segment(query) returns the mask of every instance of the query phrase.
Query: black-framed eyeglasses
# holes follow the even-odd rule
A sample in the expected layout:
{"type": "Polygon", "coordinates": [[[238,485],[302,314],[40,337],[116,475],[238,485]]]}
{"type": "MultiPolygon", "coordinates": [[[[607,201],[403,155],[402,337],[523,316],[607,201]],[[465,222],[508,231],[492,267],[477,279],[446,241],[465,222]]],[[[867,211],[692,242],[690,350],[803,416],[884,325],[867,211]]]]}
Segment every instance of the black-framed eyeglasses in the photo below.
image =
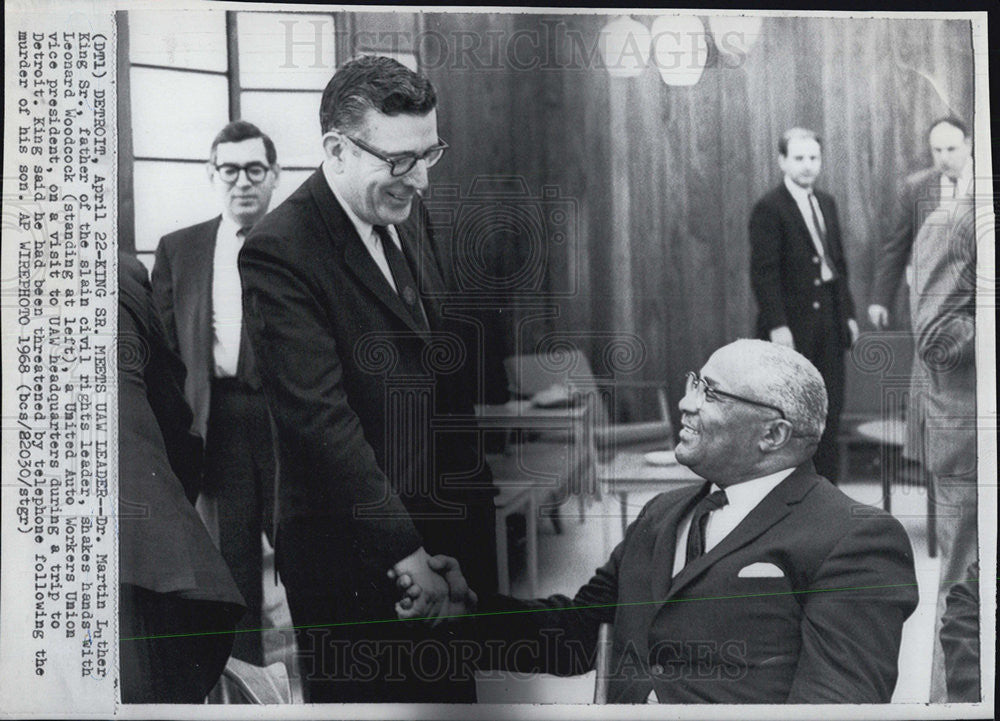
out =
{"type": "Polygon", "coordinates": [[[721,397],[772,410],[780,414],[781,419],[788,420],[785,413],[780,407],[720,390],[710,385],[694,371],[686,373],[686,393],[694,396],[698,410],[706,399],[712,402],[717,402],[721,397]]]}
{"type": "Polygon", "coordinates": [[[254,162],[246,165],[240,165],[228,163],[219,164],[214,166],[220,177],[226,183],[235,183],[238,179],[241,172],[245,172],[249,181],[254,184],[258,184],[264,180],[271,166],[258,162],[254,162]]]}
{"type": "Polygon", "coordinates": [[[433,166],[438,162],[449,147],[447,143],[439,138],[437,144],[420,154],[408,152],[390,155],[356,138],[345,134],[348,139],[361,149],[390,165],[390,174],[394,177],[400,177],[410,172],[420,160],[424,161],[428,168],[433,166]]]}

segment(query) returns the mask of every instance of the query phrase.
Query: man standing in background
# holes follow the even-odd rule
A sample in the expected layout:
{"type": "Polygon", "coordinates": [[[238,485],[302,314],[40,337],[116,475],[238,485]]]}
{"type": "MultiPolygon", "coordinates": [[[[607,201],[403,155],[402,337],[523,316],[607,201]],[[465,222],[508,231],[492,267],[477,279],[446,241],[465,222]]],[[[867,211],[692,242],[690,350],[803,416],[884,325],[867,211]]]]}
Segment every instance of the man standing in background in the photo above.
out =
{"type": "Polygon", "coordinates": [[[858,332],[853,301],[848,288],[848,277],[835,201],[833,197],[813,187],[822,167],[821,139],[812,130],[793,128],[784,133],[779,143],[778,163],[784,174],[782,183],[759,200],[753,209],[749,223],[751,284],[757,300],[759,311],[757,329],[760,338],[794,348],[811,361],[823,376],[829,399],[829,410],[825,429],[814,458],[817,472],[836,484],[839,476],[837,446],[840,414],[844,403],[844,353],[857,340],[858,332]]]}
{"type": "Polygon", "coordinates": [[[891,233],[885,237],[877,253],[871,304],[868,309],[869,320],[878,329],[885,329],[889,323],[889,313],[905,268],[909,262],[915,237],[929,214],[935,210],[943,199],[961,197],[970,194],[973,172],[971,139],[965,124],[957,118],[950,116],[933,121],[928,134],[928,138],[934,165],[907,177],[901,186],[897,221],[891,233]]]}
{"type": "Polygon", "coordinates": [[[242,297],[236,257],[248,232],[266,213],[280,173],[273,142],[253,124],[237,120],[226,125],[213,140],[207,171],[221,206],[221,216],[164,236],[157,249],[152,276],[154,298],[170,343],[188,368],[184,394],[194,413],[193,430],[206,439],[204,482],[198,508],[233,574],[249,610],[237,628],[233,656],[263,666],[262,628],[263,580],[263,531],[270,524],[275,468],[269,420],[252,350],[242,326],[242,297]]]}
{"type": "Polygon", "coordinates": [[[948,634],[942,632],[942,616],[946,609],[946,598],[956,585],[978,585],[978,578],[968,576],[978,560],[977,507],[977,417],[975,339],[976,286],[976,211],[971,198],[961,197],[954,200],[946,197],[922,225],[913,242],[913,279],[910,299],[913,329],[916,339],[915,376],[921,382],[909,418],[912,438],[918,443],[935,490],[940,558],[940,583],[931,682],[931,702],[979,700],[978,657],[946,656],[942,642],[948,634]],[[965,690],[948,692],[946,680],[965,677],[965,690]]]}

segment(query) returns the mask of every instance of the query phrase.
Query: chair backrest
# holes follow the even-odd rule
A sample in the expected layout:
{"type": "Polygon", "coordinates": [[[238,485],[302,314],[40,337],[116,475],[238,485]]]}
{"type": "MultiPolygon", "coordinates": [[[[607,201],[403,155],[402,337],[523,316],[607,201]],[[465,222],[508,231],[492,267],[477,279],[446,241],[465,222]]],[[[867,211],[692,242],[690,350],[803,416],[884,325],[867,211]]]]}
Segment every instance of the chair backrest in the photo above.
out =
{"type": "Polygon", "coordinates": [[[659,382],[619,380],[596,380],[586,355],[578,348],[561,348],[550,353],[513,356],[504,359],[511,396],[528,399],[555,386],[566,386],[570,396],[590,404],[594,420],[594,437],[596,448],[606,457],[622,449],[645,450],[672,448],[674,443],[666,386],[659,382]]]}
{"type": "Polygon", "coordinates": [[[546,354],[533,354],[510,356],[503,361],[507,375],[509,388],[513,397],[528,398],[555,385],[564,385],[576,388],[588,388],[594,385],[594,377],[590,364],[583,352],[576,348],[559,350],[546,354]]]}

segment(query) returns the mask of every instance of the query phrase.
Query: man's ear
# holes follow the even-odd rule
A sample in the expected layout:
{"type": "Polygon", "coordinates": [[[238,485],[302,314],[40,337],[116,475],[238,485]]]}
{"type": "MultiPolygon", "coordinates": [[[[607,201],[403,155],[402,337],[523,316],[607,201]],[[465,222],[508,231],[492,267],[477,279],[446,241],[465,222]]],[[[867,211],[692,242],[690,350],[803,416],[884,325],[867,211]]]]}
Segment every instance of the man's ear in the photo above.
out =
{"type": "Polygon", "coordinates": [[[339,132],[335,130],[331,130],[324,134],[322,138],[322,143],[324,154],[326,158],[334,161],[334,167],[337,168],[344,162],[347,151],[347,139],[339,132]]]}
{"type": "Polygon", "coordinates": [[[206,161],[205,167],[208,179],[211,183],[214,179],[215,167],[213,163],[212,160],[206,161]]]}
{"type": "Polygon", "coordinates": [[[274,185],[276,186],[279,184],[280,178],[281,167],[279,163],[275,162],[271,167],[271,170],[274,176],[274,185]]]}
{"type": "Polygon", "coordinates": [[[788,420],[782,419],[776,419],[768,421],[763,434],[759,442],[759,447],[762,452],[772,452],[777,451],[783,448],[791,441],[793,432],[792,425],[788,420]]]}

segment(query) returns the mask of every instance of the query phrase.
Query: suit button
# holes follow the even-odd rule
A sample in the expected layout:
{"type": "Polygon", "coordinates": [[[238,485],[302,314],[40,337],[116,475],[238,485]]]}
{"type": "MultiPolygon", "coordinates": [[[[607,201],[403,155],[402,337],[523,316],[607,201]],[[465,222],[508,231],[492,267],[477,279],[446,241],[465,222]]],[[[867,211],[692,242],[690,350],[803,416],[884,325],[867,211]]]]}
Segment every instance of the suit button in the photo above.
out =
{"type": "Polygon", "coordinates": [[[812,261],[814,264],[818,264],[820,263],[820,259],[819,256],[813,256],[812,261]]]}
{"type": "Polygon", "coordinates": [[[820,308],[820,304],[818,301],[814,301],[812,305],[813,309],[817,310],[820,308]]]}
{"type": "Polygon", "coordinates": [[[814,286],[820,286],[822,282],[821,279],[817,278],[815,279],[814,280],[814,286]]]}
{"type": "Polygon", "coordinates": [[[664,666],[657,664],[650,667],[651,674],[655,676],[659,676],[664,674],[664,666]]]}

